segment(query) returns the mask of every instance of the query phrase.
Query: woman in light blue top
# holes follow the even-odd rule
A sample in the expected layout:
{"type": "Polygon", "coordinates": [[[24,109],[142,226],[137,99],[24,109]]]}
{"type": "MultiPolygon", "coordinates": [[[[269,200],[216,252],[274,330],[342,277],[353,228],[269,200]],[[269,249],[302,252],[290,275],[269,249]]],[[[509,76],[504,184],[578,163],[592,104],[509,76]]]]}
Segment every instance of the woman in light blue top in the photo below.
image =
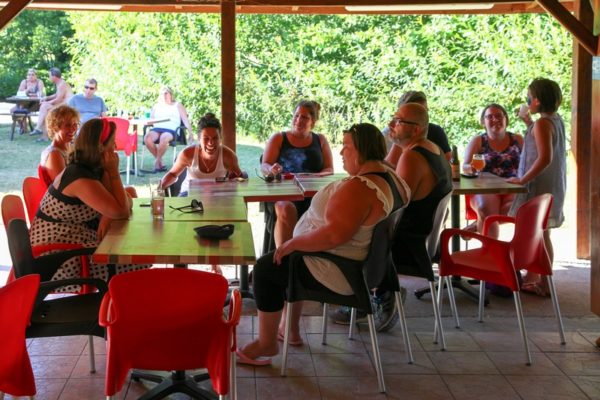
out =
{"type": "MultiPolygon", "coordinates": [[[[548,79],[539,78],[533,80],[528,88],[527,102],[531,114],[540,113],[540,118],[533,122],[529,115],[520,116],[528,126],[521,155],[517,177],[509,178],[508,182],[526,185],[528,192],[517,194],[514,201],[509,214],[514,216],[519,207],[528,200],[541,194],[548,193],[553,194],[553,202],[548,221],[547,228],[555,228],[561,226],[564,220],[563,207],[566,188],[566,147],[564,123],[557,112],[562,100],[562,93],[557,83],[548,79]]],[[[547,282],[538,274],[534,274],[529,272],[523,281],[522,290],[542,296],[549,296],[547,282]]],[[[545,244],[550,257],[552,263],[554,254],[549,230],[545,230],[544,234],[545,244]]]]}

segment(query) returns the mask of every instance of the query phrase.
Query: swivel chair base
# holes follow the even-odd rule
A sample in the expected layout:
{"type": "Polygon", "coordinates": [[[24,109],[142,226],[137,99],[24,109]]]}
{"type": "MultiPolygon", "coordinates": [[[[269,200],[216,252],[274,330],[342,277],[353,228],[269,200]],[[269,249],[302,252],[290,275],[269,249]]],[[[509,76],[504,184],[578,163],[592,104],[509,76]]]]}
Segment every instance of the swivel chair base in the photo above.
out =
{"type": "Polygon", "coordinates": [[[137,371],[133,371],[130,377],[135,381],[145,380],[158,383],[159,384],[140,397],[139,400],[156,400],[164,398],[173,393],[184,393],[195,399],[203,399],[212,400],[220,398],[217,394],[201,388],[196,383],[209,379],[209,375],[206,373],[193,376],[187,376],[185,371],[173,371],[170,377],[165,377],[158,375],[137,371]]]}
{"type": "MultiPolygon", "coordinates": [[[[458,289],[465,293],[474,301],[479,302],[479,292],[474,289],[471,285],[473,284],[477,284],[480,282],[477,280],[466,280],[459,276],[453,276],[451,280],[453,288],[458,289]]],[[[417,299],[419,299],[427,293],[430,293],[430,287],[423,287],[423,288],[415,290],[414,293],[417,299]]],[[[438,283],[435,284],[438,285],[438,290],[442,290],[446,288],[445,283],[441,289],[438,283]]],[[[486,297],[484,304],[486,306],[490,303],[486,297]]]]}

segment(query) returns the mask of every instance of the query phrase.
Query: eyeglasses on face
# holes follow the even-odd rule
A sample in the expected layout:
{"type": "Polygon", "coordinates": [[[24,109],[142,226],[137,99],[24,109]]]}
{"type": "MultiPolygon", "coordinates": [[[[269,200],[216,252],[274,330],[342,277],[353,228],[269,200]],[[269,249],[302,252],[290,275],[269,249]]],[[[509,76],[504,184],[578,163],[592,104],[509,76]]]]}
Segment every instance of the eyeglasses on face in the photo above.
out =
{"type": "Polygon", "coordinates": [[[418,123],[413,121],[405,120],[401,118],[397,117],[393,117],[392,119],[392,123],[395,125],[397,124],[401,124],[417,126],[420,124],[418,123]]]}
{"type": "Polygon", "coordinates": [[[190,206],[174,207],[170,205],[169,206],[171,209],[179,211],[183,213],[202,213],[204,210],[202,202],[196,199],[192,199],[190,206]]]}
{"type": "Polygon", "coordinates": [[[530,106],[532,102],[532,98],[528,96],[527,97],[526,102],[528,106],[530,106]]]}
{"type": "Polygon", "coordinates": [[[88,85],[84,86],[84,89],[89,90],[95,90],[96,88],[97,87],[86,86],[88,85]]]}

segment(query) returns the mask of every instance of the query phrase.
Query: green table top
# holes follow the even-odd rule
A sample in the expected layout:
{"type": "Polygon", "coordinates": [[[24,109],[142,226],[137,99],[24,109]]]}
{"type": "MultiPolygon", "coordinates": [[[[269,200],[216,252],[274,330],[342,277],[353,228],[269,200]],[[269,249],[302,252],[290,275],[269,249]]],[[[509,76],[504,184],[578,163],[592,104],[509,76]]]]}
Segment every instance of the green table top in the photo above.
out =
{"type": "Polygon", "coordinates": [[[251,228],[250,224],[246,222],[232,222],[235,228],[232,236],[228,240],[213,241],[199,238],[194,232],[193,227],[211,224],[191,221],[154,221],[118,220],[113,221],[109,230],[92,257],[95,263],[144,264],[166,263],[171,264],[220,264],[251,265],[255,263],[256,258],[251,228]]]}
{"type": "MultiPolygon", "coordinates": [[[[190,197],[165,197],[165,204],[164,221],[235,221],[242,222],[247,221],[247,207],[242,197],[228,196],[217,197],[208,195],[199,195],[190,197]],[[193,198],[201,201],[205,211],[201,213],[187,213],[171,209],[170,206],[176,208],[190,205],[193,198]]],[[[137,222],[152,221],[151,208],[139,206],[142,204],[150,204],[150,199],[146,198],[137,198],[133,200],[133,211],[130,219],[137,222]]]]}
{"type": "Polygon", "coordinates": [[[216,182],[212,180],[191,180],[189,194],[194,198],[208,196],[215,196],[219,197],[228,196],[235,196],[242,197],[245,202],[276,201],[300,201],[304,199],[301,189],[295,184],[294,180],[286,180],[279,182],[274,182],[268,183],[257,177],[241,182],[236,181],[216,182]]]}

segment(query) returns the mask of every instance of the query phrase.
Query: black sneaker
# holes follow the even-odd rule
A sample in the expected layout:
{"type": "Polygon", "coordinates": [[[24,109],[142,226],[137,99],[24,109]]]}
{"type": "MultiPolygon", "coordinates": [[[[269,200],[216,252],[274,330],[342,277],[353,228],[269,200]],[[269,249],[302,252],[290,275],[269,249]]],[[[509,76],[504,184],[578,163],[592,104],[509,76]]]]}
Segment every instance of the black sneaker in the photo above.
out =
{"type": "Polygon", "coordinates": [[[387,292],[382,295],[377,296],[373,296],[372,300],[374,309],[375,328],[377,332],[384,332],[388,331],[398,322],[399,318],[398,310],[396,309],[394,292],[387,292]]]}
{"type": "MultiPolygon", "coordinates": [[[[330,313],[330,317],[334,323],[342,325],[349,325],[350,323],[351,312],[351,308],[346,306],[340,306],[334,312],[330,313]]],[[[367,313],[361,310],[357,310],[356,323],[367,323],[367,313]]]]}

